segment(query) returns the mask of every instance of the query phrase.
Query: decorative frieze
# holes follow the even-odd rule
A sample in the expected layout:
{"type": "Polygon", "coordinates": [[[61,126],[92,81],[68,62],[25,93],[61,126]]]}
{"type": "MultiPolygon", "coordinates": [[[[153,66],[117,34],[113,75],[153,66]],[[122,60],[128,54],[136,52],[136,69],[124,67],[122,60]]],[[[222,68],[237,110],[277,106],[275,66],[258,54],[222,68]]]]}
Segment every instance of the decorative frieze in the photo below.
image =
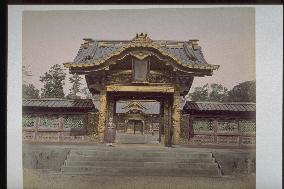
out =
{"type": "Polygon", "coordinates": [[[255,145],[256,143],[256,137],[254,136],[243,136],[242,139],[242,144],[245,145],[255,145]]]}
{"type": "Polygon", "coordinates": [[[152,83],[171,83],[171,78],[165,75],[159,74],[150,73],[148,79],[149,82],[152,83]]]}
{"type": "Polygon", "coordinates": [[[69,116],[65,116],[64,119],[64,128],[77,129],[83,128],[84,126],[84,117],[79,115],[67,115],[69,116]]]}
{"type": "Polygon", "coordinates": [[[23,140],[26,141],[34,141],[35,139],[35,132],[31,132],[25,131],[23,133],[23,140]]]}
{"type": "Polygon", "coordinates": [[[60,132],[38,132],[37,136],[37,140],[40,142],[59,142],[60,136],[60,132]]]}
{"type": "Polygon", "coordinates": [[[240,132],[247,133],[255,133],[256,131],[256,124],[255,120],[240,120],[239,122],[240,132]]]}
{"type": "Polygon", "coordinates": [[[26,128],[30,128],[35,126],[36,118],[36,116],[34,115],[23,115],[22,118],[22,127],[26,128]]]}
{"type": "Polygon", "coordinates": [[[219,120],[218,123],[218,131],[223,133],[224,132],[238,132],[238,121],[236,120],[219,120]]]}
{"type": "Polygon", "coordinates": [[[214,136],[212,135],[193,135],[195,136],[189,139],[189,144],[199,145],[210,144],[214,144],[214,136]]]}
{"type": "Polygon", "coordinates": [[[239,143],[239,136],[218,136],[217,139],[217,144],[230,145],[238,145],[239,143]]]}
{"type": "Polygon", "coordinates": [[[59,126],[59,116],[57,115],[44,115],[40,116],[40,127],[43,128],[58,128],[59,126]]]}
{"type": "Polygon", "coordinates": [[[211,120],[194,120],[193,123],[193,131],[196,132],[213,132],[213,121],[211,120]]]}

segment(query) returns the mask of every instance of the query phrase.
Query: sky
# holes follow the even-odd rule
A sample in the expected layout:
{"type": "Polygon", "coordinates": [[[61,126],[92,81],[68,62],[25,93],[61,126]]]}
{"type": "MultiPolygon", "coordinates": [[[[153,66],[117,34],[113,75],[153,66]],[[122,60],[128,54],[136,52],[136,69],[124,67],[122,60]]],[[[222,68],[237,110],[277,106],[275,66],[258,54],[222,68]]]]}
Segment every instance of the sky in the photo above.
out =
{"type": "MultiPolygon", "coordinates": [[[[52,65],[73,61],[84,38],[91,38],[101,40],[131,40],[138,33],[145,32],[152,40],[174,40],[187,41],[191,39],[198,39],[205,58],[209,64],[220,65],[219,69],[213,72],[213,76],[195,78],[191,90],[197,86],[201,86],[207,83],[219,83],[230,89],[239,83],[246,81],[255,79],[255,15],[254,8],[243,8],[198,8],[192,9],[188,8],[178,9],[152,9],[130,10],[105,10],[83,11],[24,11],[22,23],[22,40],[23,50],[22,54],[23,64],[28,67],[33,75],[27,80],[39,89],[43,86],[39,80],[41,75],[48,71],[52,65]]],[[[67,79],[64,89],[66,95],[70,86],[68,80],[67,79]]]]}

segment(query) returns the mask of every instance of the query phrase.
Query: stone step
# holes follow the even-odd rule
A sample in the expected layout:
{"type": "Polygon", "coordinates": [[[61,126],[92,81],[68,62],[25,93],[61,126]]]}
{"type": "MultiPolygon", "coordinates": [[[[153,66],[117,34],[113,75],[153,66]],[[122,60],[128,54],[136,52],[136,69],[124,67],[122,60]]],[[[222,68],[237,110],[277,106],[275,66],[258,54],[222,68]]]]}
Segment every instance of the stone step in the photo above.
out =
{"type": "Polygon", "coordinates": [[[66,161],[65,167],[66,166],[82,166],[105,167],[146,167],[153,168],[151,167],[160,168],[182,168],[201,169],[205,169],[218,168],[216,164],[211,162],[209,163],[192,163],[172,162],[140,162],[120,161],[66,161]]]}
{"type": "Polygon", "coordinates": [[[123,161],[142,162],[175,162],[194,163],[203,163],[208,162],[206,163],[215,162],[215,159],[213,158],[183,158],[169,157],[165,156],[163,157],[142,157],[122,156],[100,156],[98,155],[97,157],[91,156],[77,156],[73,155],[75,156],[70,156],[69,155],[68,160],[73,161],[123,161]]]}
{"type": "Polygon", "coordinates": [[[151,176],[209,176],[216,177],[220,176],[220,173],[218,169],[203,169],[181,168],[163,168],[157,167],[159,168],[153,167],[152,168],[146,167],[148,168],[142,167],[122,167],[116,168],[118,167],[112,168],[100,168],[89,166],[84,166],[86,167],[80,166],[65,166],[63,167],[62,168],[62,173],[72,175],[87,175],[108,176],[140,176],[144,175],[151,176]]]}
{"type": "Polygon", "coordinates": [[[126,161],[72,161],[68,160],[65,165],[68,166],[88,166],[105,167],[144,167],[144,162],[138,162],[132,161],[134,162],[126,161]]]}
{"type": "Polygon", "coordinates": [[[144,135],[138,134],[117,134],[116,140],[117,138],[117,143],[124,144],[137,144],[154,143],[159,143],[158,140],[158,136],[147,134],[142,134],[144,135]]]}
{"type": "Polygon", "coordinates": [[[111,156],[126,157],[130,156],[133,157],[164,157],[187,158],[210,158],[212,157],[212,153],[203,153],[175,152],[149,152],[129,151],[124,151],[126,152],[120,151],[99,151],[101,152],[95,151],[71,151],[70,156],[78,156],[97,157],[107,157],[111,156]]]}
{"type": "Polygon", "coordinates": [[[218,168],[218,166],[217,164],[212,162],[208,163],[207,162],[203,163],[192,163],[174,162],[144,162],[144,167],[157,168],[180,168],[197,169],[214,169],[218,168]]]}

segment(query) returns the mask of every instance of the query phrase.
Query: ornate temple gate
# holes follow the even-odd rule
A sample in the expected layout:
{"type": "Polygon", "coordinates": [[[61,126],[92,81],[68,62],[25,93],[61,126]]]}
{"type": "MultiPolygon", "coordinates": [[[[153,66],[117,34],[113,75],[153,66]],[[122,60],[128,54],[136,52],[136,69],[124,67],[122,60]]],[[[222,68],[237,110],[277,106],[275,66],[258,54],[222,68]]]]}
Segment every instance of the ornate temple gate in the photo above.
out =
{"type": "Polygon", "coordinates": [[[90,39],[84,39],[85,41],[81,46],[77,55],[73,62],[68,62],[63,65],[69,69],[71,74],[81,74],[85,76],[89,90],[94,95],[99,95],[99,116],[98,131],[100,142],[104,143],[104,135],[106,122],[110,116],[114,116],[115,105],[117,100],[126,99],[130,100],[135,99],[153,99],[159,101],[161,106],[160,113],[163,118],[160,125],[160,138],[166,146],[171,146],[171,144],[179,144],[180,132],[180,98],[185,96],[188,92],[195,76],[201,77],[206,76],[211,76],[214,70],[218,69],[219,65],[211,65],[206,62],[200,48],[197,43],[198,40],[180,41],[151,40],[146,34],[141,33],[129,41],[97,41],[90,39]]]}
{"type": "Polygon", "coordinates": [[[174,95],[174,89],[171,87],[152,87],[152,90],[150,90],[151,87],[147,86],[147,92],[141,89],[137,91],[131,90],[131,86],[127,91],[127,87],[121,86],[118,88],[111,86],[106,86],[107,92],[100,95],[100,99],[105,99],[105,103],[99,110],[100,114],[99,121],[99,137],[101,142],[103,142],[104,132],[105,128],[105,124],[109,117],[115,117],[115,109],[116,109],[115,105],[117,101],[122,100],[157,100],[160,104],[160,118],[161,116],[159,127],[159,142],[163,141],[166,146],[170,146],[173,144],[178,144],[179,139],[179,135],[180,125],[179,119],[173,116],[180,116],[180,112],[178,107],[173,107],[174,95]],[[173,120],[178,120],[174,123],[173,120]]]}

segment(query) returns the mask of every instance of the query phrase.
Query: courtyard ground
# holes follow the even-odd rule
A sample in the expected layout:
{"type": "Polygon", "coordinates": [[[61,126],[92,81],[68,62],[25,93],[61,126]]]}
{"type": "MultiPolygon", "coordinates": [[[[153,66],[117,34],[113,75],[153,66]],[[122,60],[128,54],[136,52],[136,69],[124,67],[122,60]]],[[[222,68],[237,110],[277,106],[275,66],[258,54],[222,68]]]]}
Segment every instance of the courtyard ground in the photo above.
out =
{"type": "Polygon", "coordinates": [[[135,176],[131,177],[127,176],[115,176],[111,177],[103,176],[74,176],[57,174],[49,171],[30,169],[24,169],[24,188],[27,189],[96,189],[210,189],[255,189],[255,174],[246,175],[240,176],[227,176],[219,178],[195,177],[173,177],[151,176],[141,176],[137,177],[135,176]]]}

